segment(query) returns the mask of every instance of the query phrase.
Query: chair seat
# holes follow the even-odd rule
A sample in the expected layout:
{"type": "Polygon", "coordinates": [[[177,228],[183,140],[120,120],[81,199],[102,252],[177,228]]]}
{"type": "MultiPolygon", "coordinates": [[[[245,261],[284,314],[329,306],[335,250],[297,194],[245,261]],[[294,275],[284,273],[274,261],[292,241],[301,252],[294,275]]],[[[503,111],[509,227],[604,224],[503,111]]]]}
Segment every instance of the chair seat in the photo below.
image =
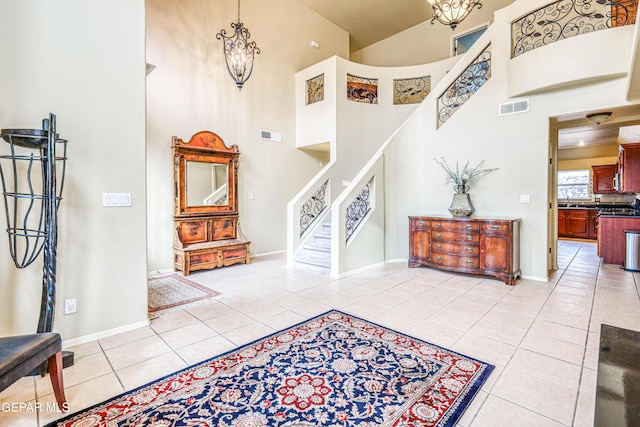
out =
{"type": "Polygon", "coordinates": [[[34,334],[6,337],[0,337],[0,391],[4,390],[21,378],[27,375],[46,362],[47,364],[53,389],[60,410],[67,410],[62,377],[62,342],[59,333],[38,333],[34,334]]]}
{"type": "Polygon", "coordinates": [[[60,351],[62,347],[61,339],[59,333],[41,333],[39,334],[33,334],[0,338],[0,390],[4,390],[19,379],[27,375],[39,366],[50,357],[60,351]]]}

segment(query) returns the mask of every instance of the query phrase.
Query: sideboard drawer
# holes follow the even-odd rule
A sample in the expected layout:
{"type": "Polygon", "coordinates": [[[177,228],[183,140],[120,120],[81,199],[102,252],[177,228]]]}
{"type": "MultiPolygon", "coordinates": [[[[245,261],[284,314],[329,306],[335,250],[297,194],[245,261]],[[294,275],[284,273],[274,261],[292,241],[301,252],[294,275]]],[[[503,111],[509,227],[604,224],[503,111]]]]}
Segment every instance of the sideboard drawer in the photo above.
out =
{"type": "Polygon", "coordinates": [[[455,243],[439,242],[433,242],[432,249],[434,253],[456,254],[460,255],[469,256],[477,256],[480,254],[479,245],[455,243]]]}
{"type": "Polygon", "coordinates": [[[482,224],[482,230],[488,232],[502,233],[506,233],[509,232],[509,228],[510,228],[508,224],[502,224],[484,223],[486,224],[482,224]]]}
{"type": "Polygon", "coordinates": [[[411,228],[429,228],[431,224],[431,221],[426,220],[419,218],[411,218],[410,223],[411,228]]]}
{"type": "Polygon", "coordinates": [[[479,269],[479,257],[468,257],[451,255],[441,254],[435,254],[432,258],[432,262],[437,265],[463,269],[479,269]]]}
{"type": "Polygon", "coordinates": [[[454,242],[479,243],[479,234],[475,233],[472,234],[443,231],[435,231],[435,229],[432,233],[432,241],[454,242]]]}
{"type": "Polygon", "coordinates": [[[479,231],[480,228],[478,223],[465,222],[449,221],[432,221],[432,226],[433,230],[455,231],[460,232],[465,232],[479,231]]]}

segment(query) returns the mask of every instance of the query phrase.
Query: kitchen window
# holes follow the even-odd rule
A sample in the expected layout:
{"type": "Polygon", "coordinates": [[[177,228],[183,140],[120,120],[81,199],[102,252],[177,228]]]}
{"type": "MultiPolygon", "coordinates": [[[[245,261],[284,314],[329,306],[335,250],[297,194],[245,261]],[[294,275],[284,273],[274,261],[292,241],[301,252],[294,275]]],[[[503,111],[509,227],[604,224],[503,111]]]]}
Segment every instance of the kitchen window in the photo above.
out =
{"type": "Polygon", "coordinates": [[[558,171],[558,200],[569,199],[573,200],[580,199],[590,199],[590,172],[587,168],[586,170],[574,170],[558,171]]]}

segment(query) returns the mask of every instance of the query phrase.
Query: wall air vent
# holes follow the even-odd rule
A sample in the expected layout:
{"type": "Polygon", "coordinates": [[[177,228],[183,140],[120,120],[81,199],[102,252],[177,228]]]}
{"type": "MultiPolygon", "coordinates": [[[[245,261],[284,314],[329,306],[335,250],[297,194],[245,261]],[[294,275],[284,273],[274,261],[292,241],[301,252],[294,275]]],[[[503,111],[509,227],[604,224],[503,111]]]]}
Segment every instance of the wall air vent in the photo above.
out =
{"type": "Polygon", "coordinates": [[[280,142],[282,141],[282,137],[281,133],[270,131],[264,130],[260,130],[260,138],[264,140],[268,140],[276,142],[280,142]]]}
{"type": "Polygon", "coordinates": [[[499,116],[503,116],[521,113],[529,112],[529,99],[520,100],[508,103],[499,104],[499,116]]]}

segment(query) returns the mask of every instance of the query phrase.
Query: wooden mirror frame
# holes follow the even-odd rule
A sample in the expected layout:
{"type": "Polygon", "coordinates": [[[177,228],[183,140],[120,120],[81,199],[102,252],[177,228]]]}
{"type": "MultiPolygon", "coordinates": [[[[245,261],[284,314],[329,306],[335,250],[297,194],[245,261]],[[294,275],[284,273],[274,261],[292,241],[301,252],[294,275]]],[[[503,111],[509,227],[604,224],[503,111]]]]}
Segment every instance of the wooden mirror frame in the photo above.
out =
{"type": "Polygon", "coordinates": [[[216,214],[238,214],[237,191],[238,157],[240,153],[236,144],[228,148],[219,136],[214,133],[206,131],[201,131],[193,136],[190,141],[186,142],[179,138],[174,136],[172,141],[174,184],[174,216],[179,217],[189,217],[216,214]],[[227,165],[227,187],[228,205],[213,205],[189,206],[187,200],[186,165],[190,161],[227,165]]]}

